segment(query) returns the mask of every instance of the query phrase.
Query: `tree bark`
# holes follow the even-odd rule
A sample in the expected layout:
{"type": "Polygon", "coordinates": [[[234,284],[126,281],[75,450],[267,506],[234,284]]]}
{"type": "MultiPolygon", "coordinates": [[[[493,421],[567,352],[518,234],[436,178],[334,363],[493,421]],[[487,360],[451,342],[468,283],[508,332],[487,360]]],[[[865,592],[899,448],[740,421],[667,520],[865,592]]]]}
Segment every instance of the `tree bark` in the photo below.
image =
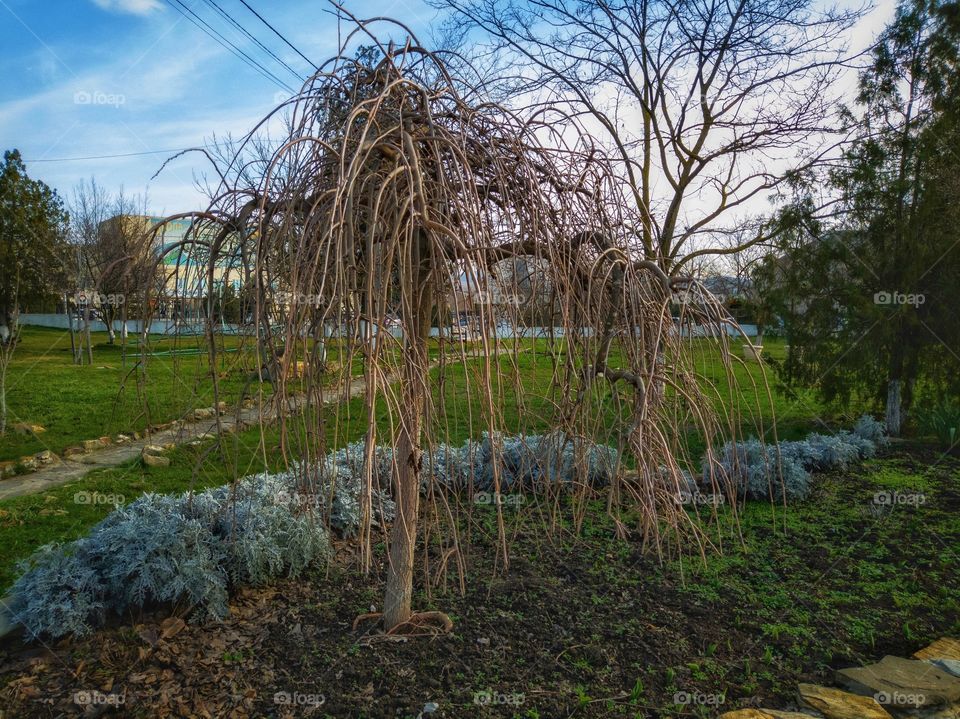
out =
{"type": "Polygon", "coordinates": [[[84,339],[86,343],[86,349],[88,365],[92,365],[93,363],[92,343],[91,330],[91,317],[92,311],[88,305],[84,310],[83,316],[84,320],[84,325],[83,329],[84,333],[84,339]]]}
{"type": "Polygon", "coordinates": [[[6,433],[8,409],[6,399],[6,386],[7,362],[3,361],[3,366],[0,370],[0,436],[5,435],[6,433]]]}
{"type": "Polygon", "coordinates": [[[69,329],[71,349],[73,364],[77,365],[81,364],[79,352],[76,343],[75,333],[74,331],[73,312],[70,306],[66,293],[64,295],[64,305],[69,329]]]}
{"type": "Polygon", "coordinates": [[[902,429],[902,415],[901,411],[902,391],[901,379],[897,378],[891,378],[888,382],[885,420],[887,432],[892,436],[899,436],[902,429]]]}
{"type": "Polygon", "coordinates": [[[395,488],[396,515],[391,532],[383,619],[385,628],[389,630],[409,620],[412,614],[413,565],[417,530],[422,462],[421,437],[423,428],[428,388],[428,343],[433,296],[429,284],[429,270],[426,237],[421,233],[414,251],[414,275],[406,280],[411,283],[406,289],[403,314],[403,327],[405,336],[404,361],[403,412],[396,449],[395,488]]]}

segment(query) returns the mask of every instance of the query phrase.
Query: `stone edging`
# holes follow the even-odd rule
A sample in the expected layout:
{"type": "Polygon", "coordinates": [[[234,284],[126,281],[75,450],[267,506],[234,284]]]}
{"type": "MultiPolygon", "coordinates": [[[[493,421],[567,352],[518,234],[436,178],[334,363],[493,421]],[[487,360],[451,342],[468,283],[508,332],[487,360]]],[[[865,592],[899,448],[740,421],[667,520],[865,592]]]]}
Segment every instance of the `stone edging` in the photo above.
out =
{"type": "Polygon", "coordinates": [[[960,719],[960,640],[945,637],[914,653],[910,660],[890,655],[871,665],[838,670],[834,680],[842,689],[809,684],[799,684],[797,710],[743,709],[723,713],[719,719],[808,719],[815,717],[830,719],[891,719],[910,716],[919,719],[960,719]]]}
{"type": "MultiPolygon", "coordinates": [[[[227,415],[230,409],[225,402],[219,402],[216,410],[211,406],[191,410],[186,417],[168,422],[150,425],[145,430],[118,434],[112,437],[107,435],[93,439],[83,440],[80,444],[67,447],[58,454],[49,449],[30,455],[26,455],[17,460],[0,461],[0,480],[16,477],[25,477],[46,467],[58,464],[63,461],[87,456],[96,451],[115,445],[122,445],[148,438],[152,435],[172,429],[180,429],[186,425],[211,419],[218,414],[222,416],[227,415]],[[16,472],[18,466],[26,468],[27,472],[16,472]]],[[[24,425],[34,437],[45,430],[37,426],[24,425]]],[[[256,404],[256,400],[246,399],[241,404],[242,409],[252,409],[256,404]]]]}

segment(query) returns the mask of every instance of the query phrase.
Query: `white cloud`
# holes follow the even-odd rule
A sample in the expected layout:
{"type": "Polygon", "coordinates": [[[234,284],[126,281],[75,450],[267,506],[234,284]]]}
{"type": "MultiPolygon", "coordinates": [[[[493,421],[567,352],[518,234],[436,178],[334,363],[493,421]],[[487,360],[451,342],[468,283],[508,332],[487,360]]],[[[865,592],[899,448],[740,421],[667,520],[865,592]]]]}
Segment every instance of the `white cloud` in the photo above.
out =
{"type": "Polygon", "coordinates": [[[96,5],[104,10],[129,13],[140,15],[145,15],[160,8],[161,4],[159,0],[92,0],[96,5]]]}

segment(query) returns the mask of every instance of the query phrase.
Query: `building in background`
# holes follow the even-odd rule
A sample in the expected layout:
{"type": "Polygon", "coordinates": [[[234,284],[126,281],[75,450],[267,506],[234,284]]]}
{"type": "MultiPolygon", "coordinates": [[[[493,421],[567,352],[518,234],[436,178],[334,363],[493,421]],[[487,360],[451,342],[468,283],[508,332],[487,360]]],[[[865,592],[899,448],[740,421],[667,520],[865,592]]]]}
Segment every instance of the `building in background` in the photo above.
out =
{"type": "Polygon", "coordinates": [[[124,222],[133,224],[144,234],[149,233],[153,235],[151,250],[159,262],[161,273],[161,288],[157,298],[157,313],[160,318],[188,321],[205,318],[209,309],[208,299],[212,294],[215,310],[238,299],[245,275],[238,242],[228,242],[213,264],[213,276],[209,276],[210,260],[207,248],[214,238],[214,231],[204,225],[196,225],[189,219],[179,219],[165,222],[163,217],[148,215],[126,215],[108,219],[108,223],[124,222]]]}

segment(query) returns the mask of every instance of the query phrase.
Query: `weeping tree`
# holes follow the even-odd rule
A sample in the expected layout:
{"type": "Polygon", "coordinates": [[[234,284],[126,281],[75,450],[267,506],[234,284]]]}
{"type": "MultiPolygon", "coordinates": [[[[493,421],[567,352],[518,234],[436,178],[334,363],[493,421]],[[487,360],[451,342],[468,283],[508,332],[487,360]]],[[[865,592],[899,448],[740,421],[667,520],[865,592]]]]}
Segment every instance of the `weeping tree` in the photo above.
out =
{"type": "MultiPolygon", "coordinates": [[[[496,104],[479,102],[438,57],[409,40],[401,48],[381,41],[360,21],[343,46],[363,38],[374,48],[352,58],[344,51],[322,66],[301,92],[272,115],[284,118],[285,138],[268,152],[243,153],[216,167],[221,183],[208,210],[192,214],[194,228],[182,244],[208,258],[211,283],[217,256],[242,254],[248,266],[247,289],[254,301],[254,345],[262,363],[274,363],[278,407],[296,392],[304,401],[280,416],[280,452],[310,492],[322,485],[320,457],[365,427],[360,543],[364,566],[370,569],[376,531],[388,544],[383,624],[390,631],[410,630],[431,619],[411,607],[417,535],[438,526],[439,555],[423,552],[426,588],[453,566],[463,578],[464,557],[456,519],[466,506],[437,488],[424,456],[454,433],[450,426],[465,423],[472,436],[485,432],[493,456],[504,451],[501,433],[550,427],[554,453],[574,456],[574,477],[561,488],[551,481],[537,488],[541,510],[571,511],[578,525],[593,495],[587,446],[601,442],[616,448],[620,467],[605,487],[607,511],[619,532],[638,531],[647,547],[660,552],[693,535],[702,552],[708,541],[674,499],[686,480],[681,468],[693,466],[691,432],[708,444],[741,424],[736,411],[716,416],[717,392],[697,377],[691,327],[708,328],[728,370],[726,313],[693,279],[668,275],[634,238],[648,219],[589,136],[579,132],[574,118],[544,112],[523,118],[496,104]],[[521,261],[539,271],[552,295],[549,327],[528,328],[523,306],[474,302],[463,286],[515,296],[529,295],[529,277],[503,269],[521,261]],[[345,383],[331,391],[321,380],[320,327],[343,369],[362,361],[362,417],[329,399],[346,398],[345,383]],[[475,341],[435,340],[430,336],[462,310],[472,314],[483,329],[505,318],[515,330],[510,338],[484,330],[475,341]],[[533,390],[521,380],[521,353],[547,356],[553,368],[546,386],[533,390]],[[392,494],[397,513],[389,530],[375,521],[383,493],[392,494]],[[386,473],[374,461],[379,445],[393,448],[386,473]],[[686,298],[679,319],[671,315],[679,292],[686,298]],[[469,410],[456,409],[465,396],[469,410]],[[516,413],[522,426],[507,422],[516,413]]],[[[497,503],[497,546],[504,565],[509,561],[506,521],[497,503]]],[[[494,491],[502,489],[499,464],[492,461],[494,491]]],[[[218,351],[211,322],[208,348],[218,351]]]]}

